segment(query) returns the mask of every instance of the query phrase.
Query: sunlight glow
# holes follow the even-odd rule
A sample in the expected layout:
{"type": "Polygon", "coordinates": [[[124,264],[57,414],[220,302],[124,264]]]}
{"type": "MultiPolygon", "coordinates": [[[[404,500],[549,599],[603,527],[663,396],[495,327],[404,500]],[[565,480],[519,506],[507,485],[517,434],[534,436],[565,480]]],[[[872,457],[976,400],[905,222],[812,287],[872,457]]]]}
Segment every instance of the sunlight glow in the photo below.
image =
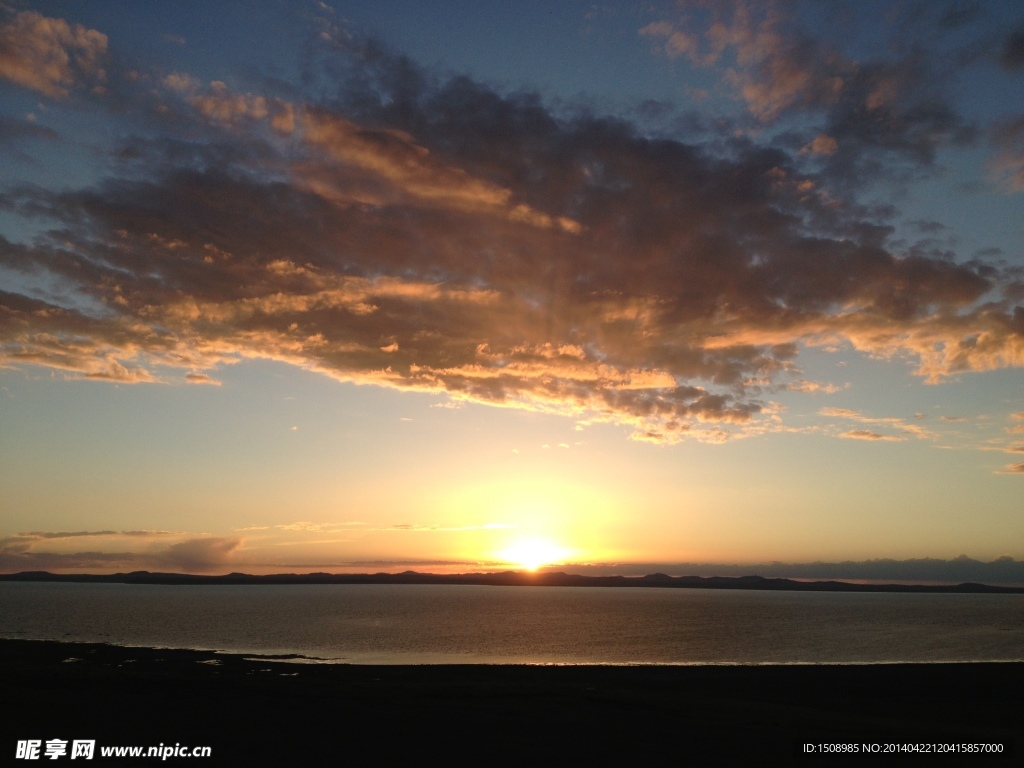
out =
{"type": "Polygon", "coordinates": [[[569,554],[569,550],[556,546],[545,539],[520,539],[499,553],[499,557],[504,561],[518,565],[529,570],[534,571],[541,566],[556,563],[564,560],[569,554]]]}

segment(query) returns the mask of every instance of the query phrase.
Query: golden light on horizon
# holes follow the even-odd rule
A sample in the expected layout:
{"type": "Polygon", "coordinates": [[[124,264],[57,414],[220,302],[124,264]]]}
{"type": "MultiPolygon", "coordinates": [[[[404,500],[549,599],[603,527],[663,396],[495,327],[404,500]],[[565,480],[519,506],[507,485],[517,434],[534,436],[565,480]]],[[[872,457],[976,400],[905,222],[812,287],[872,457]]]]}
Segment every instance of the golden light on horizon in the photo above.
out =
{"type": "Polygon", "coordinates": [[[535,571],[541,566],[558,563],[566,559],[571,551],[556,545],[545,539],[531,538],[518,540],[497,554],[502,561],[517,565],[528,570],[535,571]]]}

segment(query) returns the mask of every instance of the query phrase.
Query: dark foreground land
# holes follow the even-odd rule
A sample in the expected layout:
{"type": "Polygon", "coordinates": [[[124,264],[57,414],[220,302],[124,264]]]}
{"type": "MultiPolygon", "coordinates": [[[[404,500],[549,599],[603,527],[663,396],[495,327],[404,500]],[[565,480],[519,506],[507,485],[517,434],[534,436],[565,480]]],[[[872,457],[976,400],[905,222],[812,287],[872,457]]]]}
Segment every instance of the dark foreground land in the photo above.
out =
{"type": "Polygon", "coordinates": [[[718,765],[1021,764],[1024,750],[1024,664],[712,667],[359,666],[295,663],[206,652],[8,640],[0,641],[0,765],[79,764],[68,757],[31,762],[15,759],[18,740],[95,739],[97,757],[81,764],[156,765],[161,759],[100,758],[100,746],[211,746],[209,759],[167,758],[166,764],[279,766],[318,765],[398,765],[408,762],[456,765],[579,765],[587,762],[693,766],[718,765]],[[830,743],[891,745],[949,743],[1006,745],[1001,757],[901,753],[869,759],[840,757],[810,759],[799,755],[799,745],[830,743]]]}

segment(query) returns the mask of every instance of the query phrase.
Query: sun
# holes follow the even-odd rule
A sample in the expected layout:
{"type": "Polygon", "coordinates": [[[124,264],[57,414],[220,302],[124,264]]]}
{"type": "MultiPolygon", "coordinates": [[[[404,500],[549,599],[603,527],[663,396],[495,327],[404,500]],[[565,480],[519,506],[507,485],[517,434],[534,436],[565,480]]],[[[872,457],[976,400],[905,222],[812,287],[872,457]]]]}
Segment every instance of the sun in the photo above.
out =
{"type": "Polygon", "coordinates": [[[497,554],[503,561],[516,564],[523,568],[533,571],[537,570],[540,566],[556,563],[565,559],[570,551],[553,544],[548,540],[532,538],[518,540],[497,554]]]}

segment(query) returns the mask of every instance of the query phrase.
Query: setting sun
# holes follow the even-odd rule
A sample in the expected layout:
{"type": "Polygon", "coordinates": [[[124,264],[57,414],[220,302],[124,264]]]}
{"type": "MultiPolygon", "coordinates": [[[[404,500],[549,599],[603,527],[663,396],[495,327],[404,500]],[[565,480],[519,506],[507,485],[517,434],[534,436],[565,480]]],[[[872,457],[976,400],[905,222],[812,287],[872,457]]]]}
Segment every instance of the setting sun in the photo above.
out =
{"type": "Polygon", "coordinates": [[[529,570],[535,570],[541,566],[560,562],[568,556],[569,551],[543,539],[521,539],[499,553],[499,557],[504,561],[518,565],[529,570]]]}

